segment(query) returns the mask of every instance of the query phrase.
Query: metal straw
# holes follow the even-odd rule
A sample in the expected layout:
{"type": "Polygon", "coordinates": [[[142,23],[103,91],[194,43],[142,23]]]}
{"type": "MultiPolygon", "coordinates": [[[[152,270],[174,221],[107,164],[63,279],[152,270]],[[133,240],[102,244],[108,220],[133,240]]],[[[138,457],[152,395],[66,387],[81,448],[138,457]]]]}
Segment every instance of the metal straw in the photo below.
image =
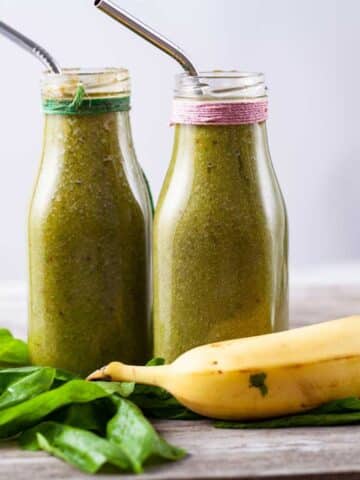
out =
{"type": "Polygon", "coordinates": [[[46,50],[36,43],[0,20],[0,34],[2,34],[10,40],[39,59],[46,67],[48,69],[55,73],[61,73],[61,69],[59,65],[56,61],[46,50]]]}
{"type": "Polygon", "coordinates": [[[184,52],[169,40],[164,37],[160,34],[134,17],[123,9],[109,0],[95,0],[94,5],[101,10],[146,40],[172,57],[192,76],[198,76],[197,70],[184,52]]]}

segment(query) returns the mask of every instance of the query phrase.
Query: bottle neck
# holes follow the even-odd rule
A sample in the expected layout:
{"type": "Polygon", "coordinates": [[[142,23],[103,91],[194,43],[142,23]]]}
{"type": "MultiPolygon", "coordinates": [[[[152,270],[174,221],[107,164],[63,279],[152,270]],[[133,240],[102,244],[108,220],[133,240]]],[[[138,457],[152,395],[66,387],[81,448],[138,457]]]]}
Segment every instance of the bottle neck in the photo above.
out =
{"type": "MultiPolygon", "coordinates": [[[[101,95],[92,93],[89,85],[93,84],[94,89],[98,83],[96,79],[91,82],[92,73],[86,82],[80,81],[74,82],[74,78],[67,83],[63,80],[61,85],[53,86],[54,78],[43,92],[43,108],[46,118],[44,140],[44,150],[57,151],[56,158],[69,162],[75,161],[81,157],[88,158],[89,162],[94,161],[103,161],[118,151],[121,143],[119,136],[126,137],[131,143],[131,137],[129,117],[130,95],[114,95],[103,91],[101,95]],[[66,156],[60,153],[66,151],[66,156]]],[[[112,78],[113,72],[107,72],[106,76],[112,78]]]]}
{"type": "Polygon", "coordinates": [[[46,114],[45,118],[43,152],[45,157],[52,161],[70,164],[82,162],[86,162],[89,166],[101,162],[111,161],[112,156],[121,156],[120,145],[132,144],[129,116],[128,111],[88,115],[60,115],[46,114]]]}
{"type": "Polygon", "coordinates": [[[174,150],[173,160],[178,163],[190,163],[205,170],[229,168],[230,163],[234,169],[241,168],[247,165],[252,165],[257,162],[266,162],[270,160],[269,150],[267,136],[266,121],[260,123],[256,123],[239,125],[191,125],[177,124],[175,127],[174,150]]]}
{"type": "Polygon", "coordinates": [[[246,169],[246,165],[256,162],[261,162],[269,158],[266,128],[266,121],[268,113],[268,103],[266,95],[252,98],[204,98],[200,96],[196,98],[175,98],[173,105],[172,122],[175,126],[175,141],[174,158],[177,163],[182,161],[192,162],[196,165],[197,171],[214,169],[210,176],[213,178],[228,171],[229,175],[234,175],[240,169],[246,169]]]}

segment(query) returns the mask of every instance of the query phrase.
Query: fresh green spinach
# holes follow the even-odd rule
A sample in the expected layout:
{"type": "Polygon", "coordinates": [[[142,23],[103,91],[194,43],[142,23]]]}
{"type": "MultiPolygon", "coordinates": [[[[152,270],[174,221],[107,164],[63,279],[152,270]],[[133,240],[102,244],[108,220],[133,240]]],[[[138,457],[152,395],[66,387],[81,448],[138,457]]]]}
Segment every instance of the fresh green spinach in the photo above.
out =
{"type": "Polygon", "coordinates": [[[14,365],[18,366],[29,365],[29,357],[27,344],[21,340],[17,339],[13,337],[9,330],[0,327],[0,366],[9,366],[14,365]]]}
{"type": "Polygon", "coordinates": [[[139,399],[146,395],[145,387],[123,382],[88,382],[69,372],[49,367],[26,366],[14,367],[9,365],[28,365],[28,357],[26,344],[13,338],[8,330],[0,330],[0,362],[8,368],[0,368],[0,439],[17,435],[19,443],[23,448],[30,450],[43,450],[62,459],[88,473],[95,473],[106,465],[125,471],[140,473],[147,462],[160,459],[175,460],[182,458],[186,453],[182,450],[172,446],[160,437],[138,407],[126,398],[134,395],[139,399]]]}
{"type": "MultiPolygon", "coordinates": [[[[0,368],[0,439],[18,435],[19,444],[27,450],[43,450],[62,459],[87,473],[94,473],[106,467],[138,473],[149,463],[160,459],[172,461],[182,458],[185,454],[184,450],[173,446],[160,437],[146,417],[174,419],[190,419],[203,418],[185,408],[170,394],[162,388],[123,382],[88,382],[69,372],[49,367],[29,366],[29,358],[26,343],[14,338],[8,330],[0,328],[0,365],[7,368],[0,368]]],[[[360,399],[352,397],[333,401],[304,413],[259,421],[243,422],[218,421],[214,424],[218,428],[276,428],[306,426],[327,426],[360,423],[360,399]]],[[[258,388],[263,396],[267,394],[266,374],[262,372],[250,377],[250,386],[258,388]]],[[[165,360],[156,358],[147,365],[162,365],[165,360]]]]}

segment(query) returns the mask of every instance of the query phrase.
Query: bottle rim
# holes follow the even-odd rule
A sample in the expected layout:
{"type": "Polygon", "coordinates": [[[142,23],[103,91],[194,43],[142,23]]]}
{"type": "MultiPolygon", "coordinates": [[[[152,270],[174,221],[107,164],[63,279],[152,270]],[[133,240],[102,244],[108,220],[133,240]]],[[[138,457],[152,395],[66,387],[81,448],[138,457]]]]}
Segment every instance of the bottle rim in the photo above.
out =
{"type": "Polygon", "coordinates": [[[41,86],[42,96],[46,98],[67,99],[73,98],[79,85],[83,86],[86,92],[87,97],[110,97],[129,96],[131,88],[130,83],[130,75],[128,70],[122,67],[88,68],[83,68],[76,67],[72,68],[63,68],[60,74],[49,71],[45,71],[41,81],[41,86]]]}
{"type": "Polygon", "coordinates": [[[233,70],[207,70],[201,71],[195,77],[188,72],[184,72],[177,74],[178,77],[203,78],[254,78],[256,77],[260,79],[264,80],[265,76],[262,72],[249,71],[233,70]]]}
{"type": "Polygon", "coordinates": [[[260,72],[253,72],[233,70],[224,71],[222,70],[216,70],[212,71],[201,71],[198,75],[194,76],[186,72],[176,75],[175,82],[175,97],[180,98],[194,98],[204,100],[254,98],[261,98],[267,96],[267,88],[265,84],[265,75],[260,72]]]}

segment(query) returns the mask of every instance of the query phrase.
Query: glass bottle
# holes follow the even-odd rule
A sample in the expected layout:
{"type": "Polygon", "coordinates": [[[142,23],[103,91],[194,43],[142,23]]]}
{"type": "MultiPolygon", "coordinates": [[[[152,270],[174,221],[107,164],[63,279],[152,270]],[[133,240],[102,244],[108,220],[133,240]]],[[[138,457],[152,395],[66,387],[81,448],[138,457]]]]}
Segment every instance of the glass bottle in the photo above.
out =
{"type": "Polygon", "coordinates": [[[97,71],[70,69],[59,74],[45,73],[42,85],[42,92],[45,121],[42,160],[31,203],[28,222],[30,295],[29,310],[29,345],[31,361],[35,364],[59,367],[84,375],[115,359],[142,364],[151,356],[150,295],[150,244],[151,214],[149,196],[142,172],[135,156],[129,118],[129,102],[130,88],[128,71],[124,69],[107,69],[97,71]]]}
{"type": "Polygon", "coordinates": [[[288,235],[286,210],[270,157],[266,130],[267,100],[263,75],[237,72],[209,72],[193,78],[185,73],[177,77],[174,107],[175,138],[171,162],[159,198],[154,219],[153,274],[154,296],[154,341],[155,355],[171,361],[185,351],[198,345],[235,338],[264,334],[288,328],[288,235]]]}

